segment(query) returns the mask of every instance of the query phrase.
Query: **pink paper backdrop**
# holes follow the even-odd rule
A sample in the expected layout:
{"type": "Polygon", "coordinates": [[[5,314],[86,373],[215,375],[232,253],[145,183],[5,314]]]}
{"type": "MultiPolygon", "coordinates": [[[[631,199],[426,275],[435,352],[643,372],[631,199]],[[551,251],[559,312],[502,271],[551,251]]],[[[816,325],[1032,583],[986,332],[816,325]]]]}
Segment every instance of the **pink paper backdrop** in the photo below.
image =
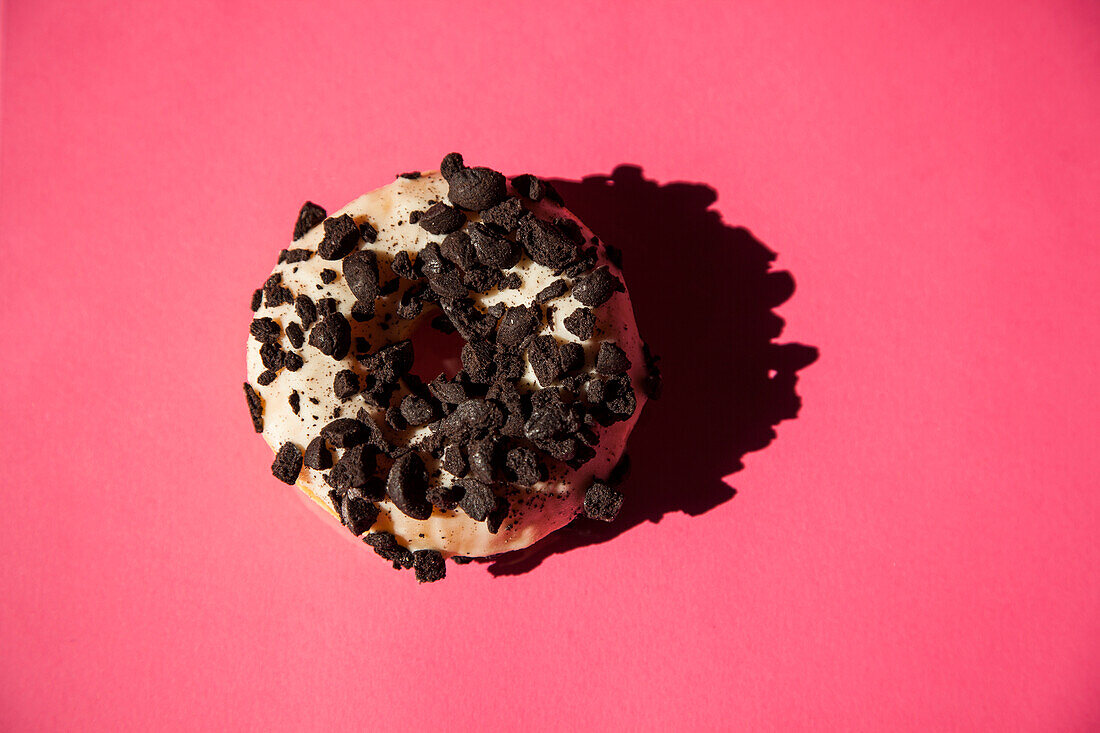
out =
{"type": "MultiPolygon", "coordinates": [[[[1100,12],[1092,2],[600,3],[402,3],[52,2],[12,0],[4,4],[0,192],[1,436],[6,457],[0,518],[0,729],[13,730],[592,729],[1083,730],[1100,728],[1100,518],[1098,440],[1100,12]],[[251,429],[240,392],[248,295],[266,276],[304,198],[335,208],[406,169],[432,167],[452,148],[485,165],[572,180],[640,165],[671,260],[657,259],[652,240],[621,241],[643,331],[663,355],[668,390],[639,423],[626,531],[564,552],[547,552],[530,572],[498,575],[496,566],[451,567],[448,581],[420,588],[323,524],[269,474],[270,452],[251,429]],[[711,187],[725,223],[749,227],[798,285],[777,311],[787,322],[781,340],[819,348],[816,364],[795,352],[802,413],[778,426],[772,446],[743,457],[742,408],[716,376],[738,373],[729,306],[741,296],[734,241],[674,236],[680,216],[702,237],[729,231],[703,216],[711,187]],[[662,302],[661,276],[695,277],[712,314],[679,323],[662,302]]],[[[606,228],[637,232],[637,223],[605,213],[606,228]]]]}

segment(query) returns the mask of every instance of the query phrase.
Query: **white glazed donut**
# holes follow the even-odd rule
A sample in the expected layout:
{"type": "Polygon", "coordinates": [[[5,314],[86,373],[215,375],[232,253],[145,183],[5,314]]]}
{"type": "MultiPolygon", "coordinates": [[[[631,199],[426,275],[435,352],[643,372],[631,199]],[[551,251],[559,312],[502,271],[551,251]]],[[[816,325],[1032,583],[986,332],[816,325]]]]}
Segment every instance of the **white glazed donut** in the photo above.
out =
{"type": "Polygon", "coordinates": [[[291,249],[284,250],[270,278],[253,297],[254,316],[248,341],[246,394],[255,427],[277,454],[272,473],[304,493],[398,567],[415,566],[420,581],[442,578],[444,557],[483,557],[526,547],[583,513],[598,519],[612,520],[622,500],[612,477],[646,397],[659,387],[659,375],[639,335],[616,257],[561,205],[554,190],[534,176],[519,176],[508,185],[498,172],[464,166],[460,155],[448,155],[439,173],[407,174],[328,215],[313,203],[302,206],[291,249]],[[409,367],[410,337],[420,327],[456,328],[464,341],[461,373],[423,383],[409,367]]]}

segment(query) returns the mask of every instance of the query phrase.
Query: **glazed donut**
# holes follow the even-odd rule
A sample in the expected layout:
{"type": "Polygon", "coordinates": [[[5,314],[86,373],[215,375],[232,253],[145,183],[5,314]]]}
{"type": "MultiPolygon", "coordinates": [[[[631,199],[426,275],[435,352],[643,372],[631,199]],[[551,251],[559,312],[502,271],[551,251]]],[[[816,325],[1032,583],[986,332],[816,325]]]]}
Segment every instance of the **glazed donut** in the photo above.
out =
{"type": "Polygon", "coordinates": [[[640,338],[616,250],[603,244],[568,211],[550,184],[528,174],[510,180],[487,168],[467,167],[459,154],[446,155],[438,172],[407,173],[330,215],[309,201],[299,211],[290,248],[282,250],[271,276],[253,296],[244,390],[254,427],[276,453],[273,476],[294,485],[397,568],[413,567],[421,583],[445,576],[444,558],[462,561],[524,548],[580,515],[610,521],[624,500],[616,482],[623,470],[626,441],[647,398],[655,396],[661,383],[655,361],[640,338]],[[463,340],[460,371],[435,375],[416,375],[413,333],[424,326],[457,333],[463,340]]]}

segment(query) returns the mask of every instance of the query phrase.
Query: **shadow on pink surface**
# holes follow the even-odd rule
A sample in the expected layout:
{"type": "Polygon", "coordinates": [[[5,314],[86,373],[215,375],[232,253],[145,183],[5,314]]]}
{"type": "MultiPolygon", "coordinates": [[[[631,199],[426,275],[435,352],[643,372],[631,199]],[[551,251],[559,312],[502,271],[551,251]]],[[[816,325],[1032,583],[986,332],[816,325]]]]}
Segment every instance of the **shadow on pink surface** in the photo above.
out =
{"type": "Polygon", "coordinates": [[[484,560],[493,576],[527,573],[550,556],[611,539],[645,521],[658,522],[667,514],[680,511],[696,517],[731,499],[737,493],[721,479],[743,468],[742,459],[747,453],[765,448],[776,438],[775,425],[796,417],[802,404],[796,391],[797,373],[818,358],[817,348],[796,343],[776,344],[785,322],[771,310],[790,298],[796,285],[790,273],[770,270],[776,255],[744,228],[727,226],[711,207],[718,194],[706,184],[679,182],[661,184],[645,178],[639,166],[619,165],[611,175],[591,175],[580,181],[552,180],[568,207],[606,242],[622,250],[624,272],[641,333],[660,360],[665,389],[660,400],[648,402],[629,442],[632,468],[622,488],[627,498],[619,517],[611,524],[580,518],[526,550],[484,560]]]}

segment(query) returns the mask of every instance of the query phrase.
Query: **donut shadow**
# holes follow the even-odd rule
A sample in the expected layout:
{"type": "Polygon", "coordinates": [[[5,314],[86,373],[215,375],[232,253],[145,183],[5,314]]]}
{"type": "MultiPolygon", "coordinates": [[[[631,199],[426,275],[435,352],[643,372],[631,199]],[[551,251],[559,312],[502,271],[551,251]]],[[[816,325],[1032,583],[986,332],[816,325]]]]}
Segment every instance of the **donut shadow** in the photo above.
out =
{"type": "Polygon", "coordinates": [[[801,404],[796,389],[797,373],[818,358],[817,348],[797,343],[776,343],[785,322],[772,310],[790,298],[796,285],[790,273],[770,270],[776,255],[744,228],[726,225],[712,207],[718,193],[706,184],[681,182],[662,184],[645,178],[640,166],[623,164],[608,175],[591,175],[580,181],[551,180],[569,207],[602,239],[623,251],[623,268],[642,336],[659,356],[664,385],[662,399],[648,402],[630,439],[631,471],[622,488],[627,499],[618,518],[611,524],[580,518],[526,549],[481,560],[495,577],[529,572],[551,556],[607,541],[644,522],[657,522],[673,511],[699,516],[730,500],[737,493],[722,478],[742,469],[745,454],[765,448],[776,438],[775,426],[798,415],[801,404]]]}

